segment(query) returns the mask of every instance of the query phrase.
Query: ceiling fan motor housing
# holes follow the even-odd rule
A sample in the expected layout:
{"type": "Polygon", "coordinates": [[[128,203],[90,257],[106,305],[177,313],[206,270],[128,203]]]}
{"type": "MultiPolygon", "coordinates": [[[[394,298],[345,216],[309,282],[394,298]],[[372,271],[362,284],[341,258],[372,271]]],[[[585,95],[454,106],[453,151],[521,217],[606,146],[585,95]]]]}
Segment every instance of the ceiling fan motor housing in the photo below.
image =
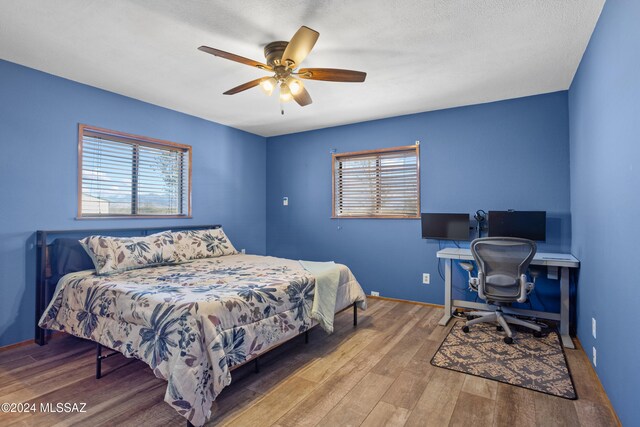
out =
{"type": "Polygon", "coordinates": [[[264,54],[268,65],[274,68],[278,65],[280,65],[280,61],[285,50],[289,43],[290,42],[284,41],[276,41],[270,43],[265,46],[264,50],[264,54]]]}

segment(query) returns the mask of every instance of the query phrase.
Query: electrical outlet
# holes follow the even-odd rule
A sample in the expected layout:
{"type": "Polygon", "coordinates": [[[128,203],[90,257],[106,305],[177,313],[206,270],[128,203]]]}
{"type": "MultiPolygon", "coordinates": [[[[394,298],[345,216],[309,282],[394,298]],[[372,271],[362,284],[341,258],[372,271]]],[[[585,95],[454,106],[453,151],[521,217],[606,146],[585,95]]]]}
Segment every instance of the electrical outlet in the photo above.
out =
{"type": "Polygon", "coordinates": [[[592,347],[592,358],[594,367],[597,367],[597,354],[596,347],[592,347]]]}
{"type": "Polygon", "coordinates": [[[246,250],[244,249],[245,248],[241,249],[241,253],[243,254],[246,254],[246,250]]]}
{"type": "Polygon", "coordinates": [[[592,332],[593,338],[596,338],[596,319],[594,318],[592,318],[592,332]]]}
{"type": "Polygon", "coordinates": [[[430,284],[430,274],[428,273],[423,273],[423,277],[422,280],[423,284],[430,284]]]}
{"type": "Polygon", "coordinates": [[[371,296],[378,296],[380,295],[378,291],[371,291],[371,296]]]}
{"type": "Polygon", "coordinates": [[[287,206],[289,205],[289,201],[288,197],[283,197],[282,201],[283,205],[283,206],[287,206]]]}

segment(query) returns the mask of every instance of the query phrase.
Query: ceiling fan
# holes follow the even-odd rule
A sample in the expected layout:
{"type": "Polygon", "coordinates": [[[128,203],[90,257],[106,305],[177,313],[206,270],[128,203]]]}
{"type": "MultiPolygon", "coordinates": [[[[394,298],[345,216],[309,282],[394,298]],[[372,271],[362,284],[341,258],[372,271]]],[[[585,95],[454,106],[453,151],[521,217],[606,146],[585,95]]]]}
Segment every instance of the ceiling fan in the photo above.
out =
{"type": "Polygon", "coordinates": [[[312,99],[300,79],[318,80],[340,82],[364,82],[367,73],[358,71],[327,68],[298,68],[313,48],[319,36],[318,32],[303,25],[294,35],[290,42],[282,41],[271,42],[265,46],[264,53],[266,64],[207,46],[200,46],[198,50],[220,57],[251,66],[269,72],[273,72],[272,76],[259,78],[243,84],[226,91],[223,95],[233,95],[259,85],[266,94],[271,95],[275,89],[279,87],[279,97],[281,102],[287,102],[293,99],[302,107],[312,103],[312,99]]]}

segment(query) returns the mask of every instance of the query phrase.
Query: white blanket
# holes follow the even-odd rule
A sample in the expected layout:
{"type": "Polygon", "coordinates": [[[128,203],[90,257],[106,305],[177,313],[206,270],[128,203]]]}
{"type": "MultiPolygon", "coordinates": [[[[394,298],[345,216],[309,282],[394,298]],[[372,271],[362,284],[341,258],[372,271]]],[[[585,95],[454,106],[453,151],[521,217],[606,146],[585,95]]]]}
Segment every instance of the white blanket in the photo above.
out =
{"type": "Polygon", "coordinates": [[[328,333],[332,333],[338,286],[339,286],[340,270],[334,262],[316,262],[299,260],[300,264],[310,273],[315,277],[315,292],[310,316],[319,323],[320,326],[328,333]]]}

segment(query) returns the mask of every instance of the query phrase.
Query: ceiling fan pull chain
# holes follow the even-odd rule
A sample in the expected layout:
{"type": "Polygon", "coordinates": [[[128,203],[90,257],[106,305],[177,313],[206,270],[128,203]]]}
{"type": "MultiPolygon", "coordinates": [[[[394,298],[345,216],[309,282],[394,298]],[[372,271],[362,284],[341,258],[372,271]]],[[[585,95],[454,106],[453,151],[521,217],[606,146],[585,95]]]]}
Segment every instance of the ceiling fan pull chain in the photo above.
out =
{"type": "Polygon", "coordinates": [[[281,115],[284,115],[284,105],[281,101],[280,104],[281,115]]]}

